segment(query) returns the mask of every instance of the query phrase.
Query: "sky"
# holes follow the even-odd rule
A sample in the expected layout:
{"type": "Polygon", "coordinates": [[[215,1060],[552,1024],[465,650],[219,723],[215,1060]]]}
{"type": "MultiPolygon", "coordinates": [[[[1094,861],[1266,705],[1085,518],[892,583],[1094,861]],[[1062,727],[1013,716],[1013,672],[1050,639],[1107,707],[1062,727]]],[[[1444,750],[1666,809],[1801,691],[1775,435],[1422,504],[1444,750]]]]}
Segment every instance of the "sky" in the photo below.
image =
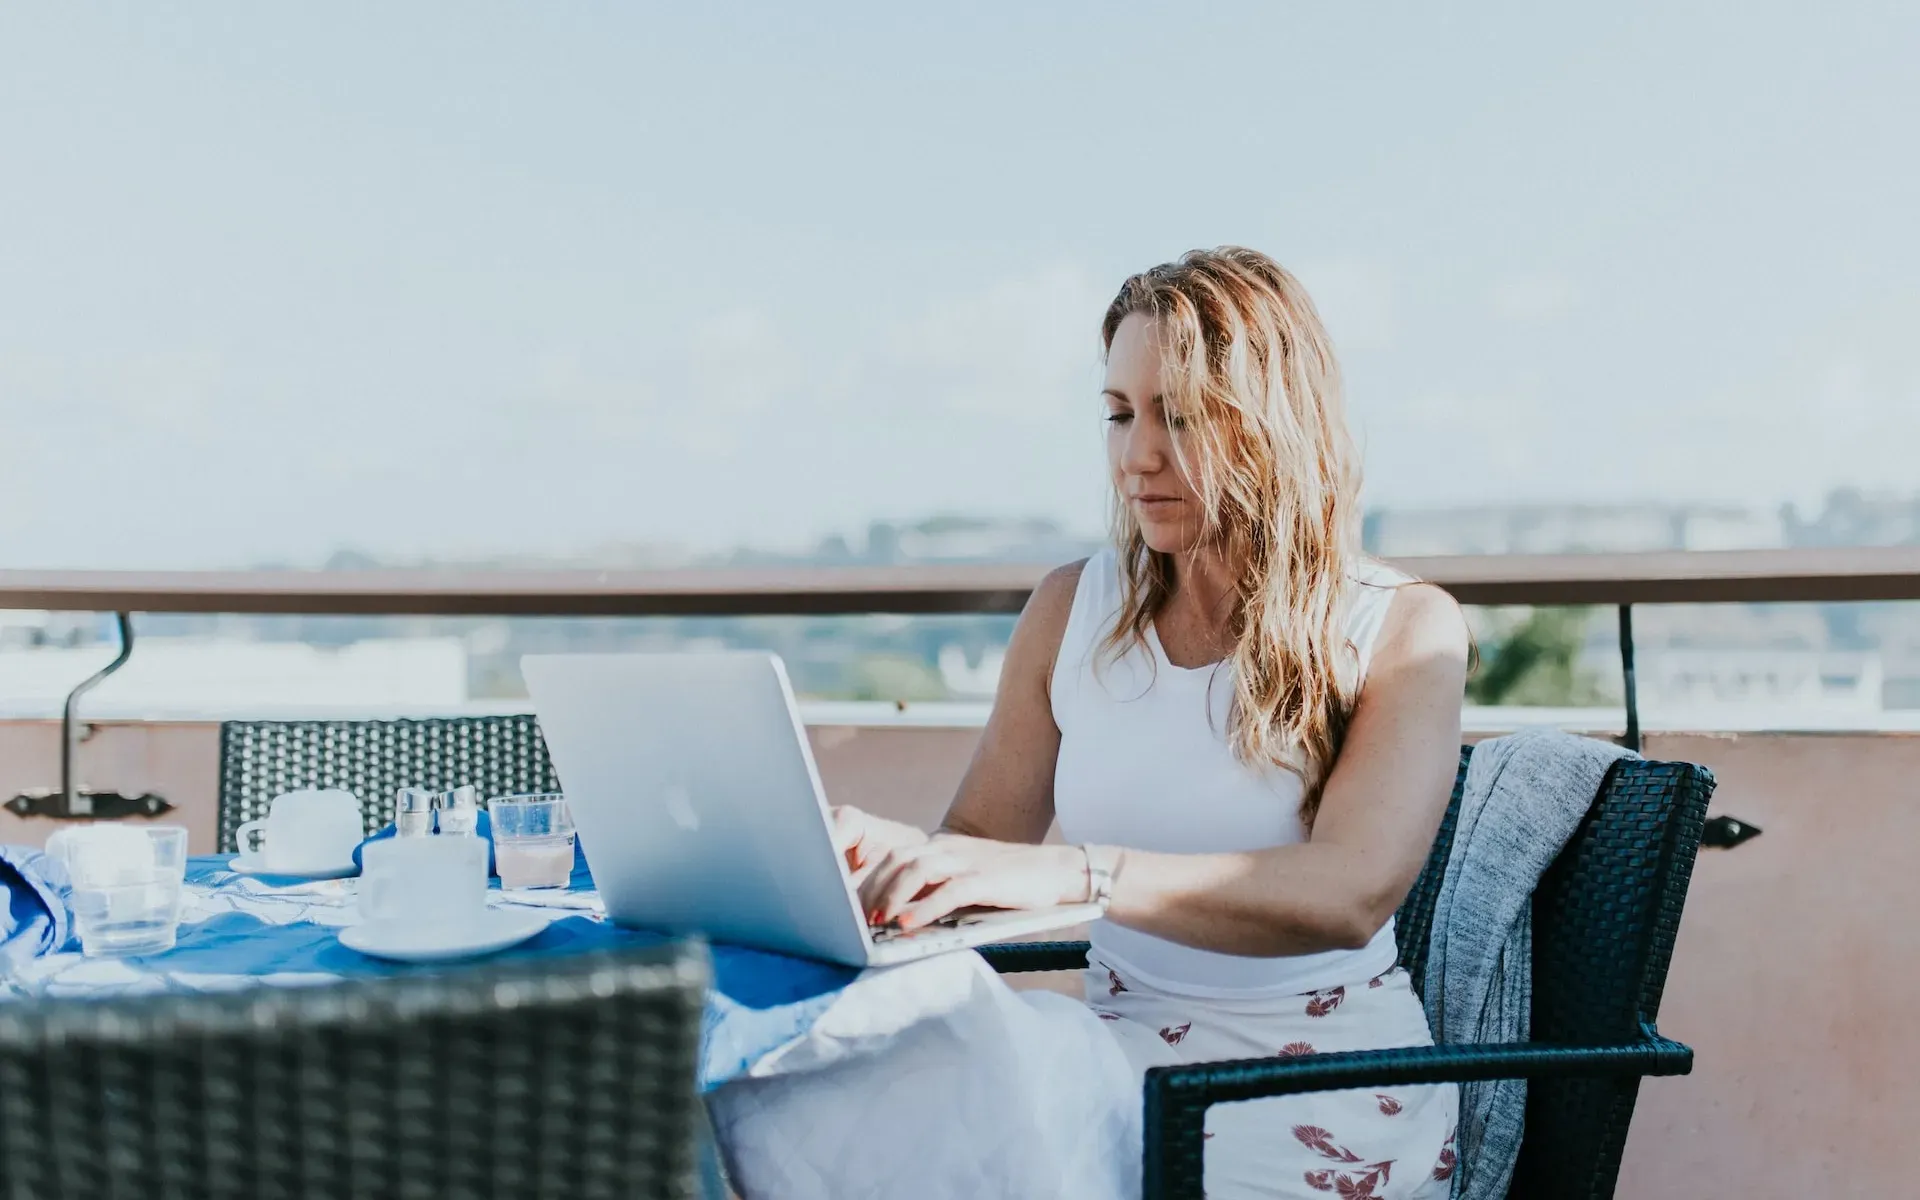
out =
{"type": "Polygon", "coordinates": [[[1048,518],[1090,532],[1104,519],[1097,322],[1123,277],[1195,246],[1249,244],[1296,270],[1320,304],[1342,356],[1372,504],[1414,507],[1509,500],[1811,502],[1836,485],[1920,492],[1920,169],[1910,125],[1920,106],[1920,6],[1897,4],[1366,5],[882,4],[336,3],[321,5],[13,5],[0,18],[0,567],[201,567],[320,562],[343,546],[392,557],[578,553],[608,543],[793,546],[870,522],[951,513],[1048,518]]]}

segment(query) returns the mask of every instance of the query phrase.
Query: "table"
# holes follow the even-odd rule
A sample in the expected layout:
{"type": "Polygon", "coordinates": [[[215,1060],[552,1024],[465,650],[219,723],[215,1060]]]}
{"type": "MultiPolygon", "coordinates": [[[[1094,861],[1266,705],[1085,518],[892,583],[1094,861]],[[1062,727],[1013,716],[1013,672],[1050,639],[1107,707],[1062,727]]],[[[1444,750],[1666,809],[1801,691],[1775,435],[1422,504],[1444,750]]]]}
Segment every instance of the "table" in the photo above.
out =
{"type": "MultiPolygon", "coordinates": [[[[336,930],[356,920],[355,879],[314,882],[261,880],[231,871],[224,855],[189,859],[182,923],[174,951],[135,959],[86,959],[76,950],[37,957],[0,981],[0,998],[99,996],[176,991],[213,991],[255,986],[308,986],[340,980],[449,969],[389,963],[367,957],[338,944],[336,930]]],[[[726,945],[712,946],[713,981],[704,1022],[700,1076],[707,1091],[742,1076],[801,1037],[864,976],[886,975],[726,945]]],[[[554,918],[543,933],[502,955],[531,958],[660,941],[660,936],[612,925],[587,873],[580,871],[566,890],[489,891],[491,905],[533,907],[554,918]]]]}

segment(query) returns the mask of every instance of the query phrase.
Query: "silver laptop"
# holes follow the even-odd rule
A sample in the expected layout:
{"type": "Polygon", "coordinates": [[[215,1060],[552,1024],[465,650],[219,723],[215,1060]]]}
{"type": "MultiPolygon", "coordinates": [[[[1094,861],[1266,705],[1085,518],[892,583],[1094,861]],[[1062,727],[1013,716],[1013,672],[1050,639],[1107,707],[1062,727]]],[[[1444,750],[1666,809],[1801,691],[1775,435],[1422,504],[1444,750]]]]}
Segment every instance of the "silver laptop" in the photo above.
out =
{"type": "Polygon", "coordinates": [[[1097,907],[1080,905],[1043,910],[974,912],[914,931],[870,928],[861,912],[848,870],[832,839],[827,801],[782,662],[770,653],[723,653],[525,656],[523,674],[608,916],[619,923],[855,965],[891,964],[1098,919],[1097,907]]]}

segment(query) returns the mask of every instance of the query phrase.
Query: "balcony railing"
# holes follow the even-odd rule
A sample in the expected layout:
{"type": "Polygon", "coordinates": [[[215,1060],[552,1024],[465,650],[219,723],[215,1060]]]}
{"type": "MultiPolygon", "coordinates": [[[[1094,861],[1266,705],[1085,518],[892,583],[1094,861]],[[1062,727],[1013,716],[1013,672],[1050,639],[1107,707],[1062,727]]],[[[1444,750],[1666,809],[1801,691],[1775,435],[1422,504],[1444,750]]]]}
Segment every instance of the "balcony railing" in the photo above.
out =
{"type": "MultiPolygon", "coordinates": [[[[116,612],[338,615],[565,616],[589,617],[983,613],[1017,612],[1048,566],[967,564],[872,567],[770,567],[637,571],[279,571],[231,572],[0,571],[0,608],[116,612]]],[[[1395,565],[1446,590],[1467,605],[1590,605],[1882,601],[1920,598],[1920,546],[1894,548],[1429,557],[1396,560],[1395,565]]]]}
{"type": "MultiPolygon", "coordinates": [[[[128,613],[608,617],[1000,613],[1016,612],[1049,568],[1044,565],[969,564],[839,568],[796,566],[648,571],[305,571],[205,572],[0,571],[0,607],[121,613],[122,657],[70,696],[67,717],[80,696],[120,665],[132,647],[128,613]]],[[[1638,749],[1641,739],[1631,611],[1638,604],[1884,601],[1920,598],[1920,547],[1582,555],[1432,557],[1399,560],[1395,565],[1446,590],[1466,605],[1611,605],[1618,609],[1626,745],[1638,749]]]]}

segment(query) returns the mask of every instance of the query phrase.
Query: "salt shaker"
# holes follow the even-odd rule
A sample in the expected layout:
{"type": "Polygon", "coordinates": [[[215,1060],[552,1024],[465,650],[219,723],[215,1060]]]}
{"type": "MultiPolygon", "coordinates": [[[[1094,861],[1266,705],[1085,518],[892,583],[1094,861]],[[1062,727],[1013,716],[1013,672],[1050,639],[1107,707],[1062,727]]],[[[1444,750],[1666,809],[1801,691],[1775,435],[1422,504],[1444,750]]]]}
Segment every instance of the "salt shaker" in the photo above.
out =
{"type": "Polygon", "coordinates": [[[395,832],[398,837],[417,837],[429,835],[433,830],[435,806],[438,796],[428,789],[407,787],[398,790],[395,806],[395,832]]]}
{"type": "Polygon", "coordinates": [[[471,786],[461,786],[439,797],[440,804],[437,828],[439,834],[457,836],[477,836],[478,809],[478,790],[471,786]]]}

